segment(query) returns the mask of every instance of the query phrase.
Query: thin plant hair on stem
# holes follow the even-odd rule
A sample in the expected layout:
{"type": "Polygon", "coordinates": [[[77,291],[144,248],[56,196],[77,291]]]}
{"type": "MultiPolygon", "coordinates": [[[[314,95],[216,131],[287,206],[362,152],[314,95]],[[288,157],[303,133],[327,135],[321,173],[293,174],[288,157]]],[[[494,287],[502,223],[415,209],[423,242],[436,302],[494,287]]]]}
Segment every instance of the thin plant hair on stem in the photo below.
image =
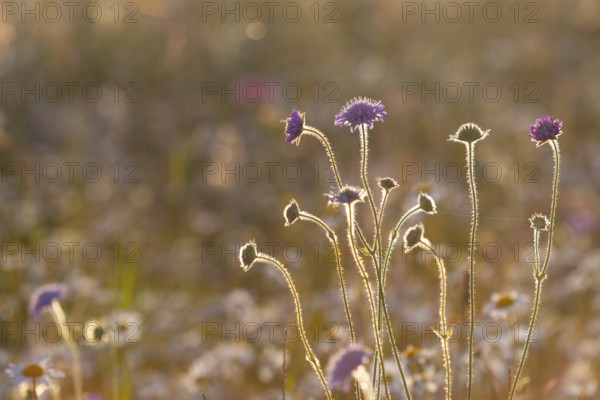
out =
{"type": "Polygon", "coordinates": [[[255,263],[262,262],[275,266],[283,275],[287,283],[293,298],[294,303],[299,334],[307,355],[307,360],[316,373],[319,379],[328,400],[333,400],[331,392],[328,386],[323,372],[318,359],[312,349],[308,340],[304,326],[301,306],[298,293],[296,289],[291,276],[283,264],[275,258],[263,253],[257,252],[256,247],[254,242],[250,242],[240,249],[240,259],[243,269],[247,272],[255,263]]]}
{"type": "Polygon", "coordinates": [[[448,328],[446,312],[447,292],[447,284],[446,269],[442,258],[437,253],[427,239],[422,238],[419,245],[432,253],[435,259],[438,268],[440,283],[440,305],[439,309],[440,323],[440,332],[436,332],[440,339],[442,351],[444,359],[446,400],[450,400],[452,397],[452,374],[451,361],[449,349],[449,341],[451,334],[448,328]]]}
{"type": "MultiPolygon", "coordinates": [[[[375,354],[381,365],[382,374],[385,376],[385,368],[383,362],[383,354],[381,340],[379,332],[377,329],[375,301],[368,274],[358,253],[358,250],[356,246],[354,232],[355,229],[354,224],[354,203],[345,205],[348,224],[348,239],[352,255],[364,284],[370,308],[373,332],[375,338],[376,348],[375,354]]],[[[391,399],[391,397],[388,384],[386,379],[384,379],[384,387],[386,394],[386,399],[391,399]]]]}
{"type": "Polygon", "coordinates": [[[341,260],[340,250],[337,236],[333,230],[321,219],[305,211],[301,211],[299,214],[299,219],[317,224],[319,226],[324,230],[328,239],[333,247],[335,256],[338,276],[340,283],[342,298],[350,335],[351,343],[355,344],[356,340],[348,299],[347,298],[346,287],[341,260]]]}
{"type": "Polygon", "coordinates": [[[325,149],[329,157],[338,188],[342,189],[342,182],[341,178],[334,154],[330,143],[326,136],[322,132],[317,129],[313,127],[308,126],[304,126],[304,133],[308,134],[318,139],[321,143],[325,149]]]}
{"type": "Polygon", "coordinates": [[[469,246],[469,324],[468,347],[467,386],[467,400],[471,400],[472,395],[473,377],[474,345],[475,317],[475,251],[479,212],[478,207],[478,197],[474,171],[475,155],[475,144],[488,136],[489,131],[483,131],[478,125],[471,123],[466,123],[461,126],[453,136],[452,134],[448,140],[463,143],[466,149],[467,177],[471,202],[471,209],[472,213],[469,246]]]}
{"type": "MultiPolygon", "coordinates": [[[[361,140],[361,179],[366,191],[374,223],[374,242],[372,246],[368,245],[362,236],[361,238],[368,250],[373,262],[377,282],[378,292],[377,313],[373,315],[374,323],[374,328],[381,337],[383,336],[383,330],[381,324],[382,318],[381,311],[385,319],[387,332],[389,338],[393,353],[402,381],[407,399],[411,400],[411,396],[408,388],[408,384],[402,366],[385,300],[385,292],[384,281],[382,273],[383,250],[381,240],[381,219],[383,215],[383,210],[389,193],[388,189],[384,191],[380,209],[378,212],[368,180],[368,127],[365,123],[359,125],[361,140]]],[[[373,378],[375,389],[375,396],[377,397],[379,393],[379,382],[383,375],[384,385],[387,385],[384,368],[382,364],[382,357],[375,357],[374,368],[375,372],[373,378]]]]}
{"type": "MultiPolygon", "coordinates": [[[[545,228],[536,224],[535,217],[546,218],[540,215],[534,215],[531,220],[534,231],[534,242],[535,264],[534,268],[535,290],[535,296],[531,316],[529,322],[526,338],[520,359],[512,385],[508,399],[513,400],[519,387],[519,382],[528,354],[529,347],[533,336],[533,330],[536,325],[540,308],[543,285],[543,283],[547,277],[547,272],[552,249],[556,208],[558,193],[558,187],[560,176],[560,154],[558,140],[548,140],[553,150],[554,168],[554,173],[552,191],[551,211],[550,215],[548,233],[548,240],[546,254],[544,261],[543,266],[540,265],[539,248],[539,242],[540,230],[545,228]]],[[[542,221],[538,219],[537,222],[542,221]]]]}

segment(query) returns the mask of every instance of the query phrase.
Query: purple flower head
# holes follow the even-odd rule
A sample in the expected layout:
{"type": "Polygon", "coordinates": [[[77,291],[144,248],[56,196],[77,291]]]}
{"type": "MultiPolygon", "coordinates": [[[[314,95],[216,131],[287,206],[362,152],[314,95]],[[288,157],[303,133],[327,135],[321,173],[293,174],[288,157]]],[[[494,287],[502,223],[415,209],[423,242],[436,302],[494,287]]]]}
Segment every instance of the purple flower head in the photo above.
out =
{"type": "Polygon", "coordinates": [[[341,189],[334,189],[325,195],[328,199],[330,205],[349,204],[348,205],[358,201],[363,202],[366,194],[364,189],[351,186],[345,186],[341,189]]]}
{"type": "Polygon", "coordinates": [[[556,139],[558,135],[562,134],[562,129],[563,121],[556,119],[549,115],[545,115],[540,118],[536,119],[534,124],[530,126],[531,131],[530,134],[532,141],[537,142],[538,147],[547,141],[556,139]]]}
{"type": "Polygon", "coordinates": [[[372,356],[372,352],[366,348],[358,345],[351,345],[348,347],[342,348],[331,357],[328,363],[327,371],[328,377],[327,382],[330,389],[338,389],[348,393],[353,371],[372,356]]]}
{"type": "Polygon", "coordinates": [[[291,142],[297,144],[299,143],[299,138],[302,133],[304,129],[304,113],[299,112],[297,109],[293,109],[290,114],[288,118],[281,122],[285,122],[286,126],[285,125],[286,142],[291,142]]]}
{"type": "Polygon", "coordinates": [[[39,316],[45,308],[51,306],[53,300],[59,300],[63,298],[67,290],[67,285],[63,284],[51,283],[38,287],[31,296],[29,307],[29,314],[35,317],[39,316]]]}
{"type": "Polygon", "coordinates": [[[358,97],[350,100],[346,104],[335,117],[335,126],[350,126],[351,132],[361,125],[366,124],[370,128],[372,128],[375,121],[383,121],[383,118],[388,114],[384,109],[384,105],[379,101],[363,97],[358,97]]]}

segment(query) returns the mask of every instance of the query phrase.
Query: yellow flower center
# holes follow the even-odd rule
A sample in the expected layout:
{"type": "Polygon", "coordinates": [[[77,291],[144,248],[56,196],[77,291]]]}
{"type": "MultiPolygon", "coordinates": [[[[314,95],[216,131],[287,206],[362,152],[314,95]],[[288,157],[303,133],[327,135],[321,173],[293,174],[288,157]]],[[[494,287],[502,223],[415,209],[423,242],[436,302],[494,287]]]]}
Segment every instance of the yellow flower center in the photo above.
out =
{"type": "Polygon", "coordinates": [[[29,364],[23,368],[21,372],[23,376],[30,378],[37,378],[41,377],[44,373],[44,369],[39,365],[37,364],[29,364]]]}
{"type": "Polygon", "coordinates": [[[510,294],[501,294],[496,300],[495,304],[497,308],[507,308],[513,305],[515,301],[515,298],[510,294]]]}

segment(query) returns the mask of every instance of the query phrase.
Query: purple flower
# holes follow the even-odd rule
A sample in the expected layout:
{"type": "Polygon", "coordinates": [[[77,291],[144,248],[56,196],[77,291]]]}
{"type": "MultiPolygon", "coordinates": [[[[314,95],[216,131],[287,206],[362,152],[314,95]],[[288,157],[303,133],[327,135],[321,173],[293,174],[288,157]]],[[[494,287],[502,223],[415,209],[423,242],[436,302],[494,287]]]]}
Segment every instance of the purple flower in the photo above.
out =
{"type": "Polygon", "coordinates": [[[363,97],[358,97],[350,100],[346,104],[335,117],[335,126],[350,126],[350,130],[353,131],[362,124],[366,124],[369,128],[373,128],[373,122],[378,121],[383,121],[383,118],[388,114],[384,109],[384,105],[379,101],[363,97]]]}
{"type": "Polygon", "coordinates": [[[67,290],[67,286],[64,284],[51,283],[38,287],[31,296],[29,307],[29,314],[35,317],[39,316],[45,308],[51,306],[53,300],[59,300],[63,298],[67,290]]]}
{"type": "Polygon", "coordinates": [[[562,134],[562,129],[563,121],[556,119],[549,115],[545,115],[535,120],[535,124],[531,125],[530,128],[531,129],[530,136],[535,143],[536,141],[539,146],[547,141],[556,139],[558,135],[562,134]]]}
{"type": "Polygon", "coordinates": [[[341,190],[335,189],[325,194],[329,201],[329,205],[350,204],[357,201],[363,201],[366,193],[364,189],[351,186],[344,186],[341,190]]]}
{"type": "Polygon", "coordinates": [[[330,389],[338,389],[347,392],[350,388],[350,384],[352,376],[352,372],[363,363],[365,359],[369,359],[372,355],[371,351],[359,345],[353,345],[341,349],[331,357],[328,363],[327,371],[328,377],[327,382],[330,389]]]}
{"type": "Polygon", "coordinates": [[[297,109],[293,109],[291,112],[289,117],[284,121],[281,121],[286,123],[285,130],[286,138],[286,142],[291,142],[297,144],[299,138],[303,131],[304,127],[304,113],[299,112],[297,109]]]}

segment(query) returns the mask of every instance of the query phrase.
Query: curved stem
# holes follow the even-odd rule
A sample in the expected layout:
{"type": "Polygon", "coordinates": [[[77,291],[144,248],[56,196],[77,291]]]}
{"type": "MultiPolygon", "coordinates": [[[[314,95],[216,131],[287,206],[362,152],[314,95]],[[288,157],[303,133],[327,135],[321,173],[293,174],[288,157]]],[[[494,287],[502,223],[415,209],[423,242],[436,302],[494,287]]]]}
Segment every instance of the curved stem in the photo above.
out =
{"type": "Polygon", "coordinates": [[[322,385],[326,395],[329,400],[333,399],[331,392],[328,387],[322,370],[320,367],[319,361],[313,351],[307,338],[304,327],[301,307],[298,294],[297,292],[291,276],[280,261],[263,253],[258,253],[256,256],[256,260],[261,260],[277,267],[284,276],[286,280],[293,297],[294,302],[299,333],[307,354],[307,359],[317,374],[322,385]]]}
{"type": "Polygon", "coordinates": [[[325,232],[334,249],[336,261],[337,270],[341,288],[342,298],[344,305],[346,317],[348,323],[351,342],[354,344],[356,340],[349,305],[347,298],[345,282],[343,274],[343,269],[341,263],[340,251],[337,236],[333,230],[323,221],[319,218],[307,212],[301,211],[299,217],[300,219],[315,223],[321,227],[325,232]]]}
{"type": "Polygon", "coordinates": [[[304,126],[304,130],[303,132],[317,138],[322,144],[325,148],[330,160],[337,184],[340,189],[342,188],[342,181],[338,169],[334,154],[329,141],[323,133],[317,129],[313,127],[308,126],[304,126]]]}
{"type": "Polygon", "coordinates": [[[468,372],[467,395],[467,399],[470,400],[472,393],[473,367],[473,363],[474,351],[473,347],[474,341],[475,315],[475,260],[474,256],[476,236],[476,232],[478,221],[478,204],[476,186],[474,172],[474,143],[466,143],[467,151],[468,177],[470,191],[470,195],[472,202],[472,215],[469,254],[469,328],[468,351],[468,372]]]}
{"type": "Polygon", "coordinates": [[[441,345],[444,357],[444,365],[446,372],[445,378],[446,384],[446,399],[450,400],[452,396],[451,387],[451,361],[449,351],[449,341],[447,321],[446,313],[447,283],[446,272],[444,262],[435,251],[428,241],[421,240],[421,243],[425,248],[432,252],[439,270],[440,284],[440,307],[439,311],[440,319],[440,333],[441,345]]]}
{"type": "MultiPolygon", "coordinates": [[[[354,228],[354,212],[353,205],[351,204],[346,205],[346,210],[348,222],[348,238],[352,254],[364,284],[367,294],[370,307],[372,324],[376,345],[376,356],[381,366],[382,373],[385,377],[385,368],[383,362],[383,354],[380,336],[376,323],[376,315],[375,302],[371,285],[369,281],[368,274],[361,260],[355,245],[354,228]]],[[[391,397],[386,379],[384,378],[384,386],[386,393],[386,399],[390,399],[391,397]]]]}

